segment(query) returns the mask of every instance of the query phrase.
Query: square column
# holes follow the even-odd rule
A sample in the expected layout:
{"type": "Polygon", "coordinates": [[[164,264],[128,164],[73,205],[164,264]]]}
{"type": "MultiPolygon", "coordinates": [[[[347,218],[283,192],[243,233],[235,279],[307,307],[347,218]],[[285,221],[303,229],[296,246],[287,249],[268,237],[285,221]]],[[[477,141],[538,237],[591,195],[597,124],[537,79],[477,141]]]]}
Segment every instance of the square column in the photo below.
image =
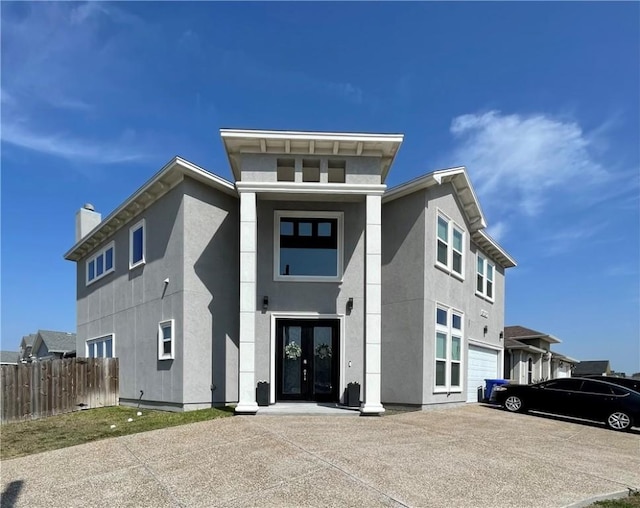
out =
{"type": "Polygon", "coordinates": [[[256,301],[257,249],[257,225],[256,192],[240,192],[240,301],[239,332],[239,402],[234,411],[239,414],[254,414],[259,410],[256,402],[255,365],[255,323],[256,301]]]}
{"type": "Polygon", "coordinates": [[[381,205],[382,195],[366,195],[365,264],[365,364],[364,401],[360,410],[362,415],[381,415],[385,410],[381,404],[381,228],[381,205]]]}

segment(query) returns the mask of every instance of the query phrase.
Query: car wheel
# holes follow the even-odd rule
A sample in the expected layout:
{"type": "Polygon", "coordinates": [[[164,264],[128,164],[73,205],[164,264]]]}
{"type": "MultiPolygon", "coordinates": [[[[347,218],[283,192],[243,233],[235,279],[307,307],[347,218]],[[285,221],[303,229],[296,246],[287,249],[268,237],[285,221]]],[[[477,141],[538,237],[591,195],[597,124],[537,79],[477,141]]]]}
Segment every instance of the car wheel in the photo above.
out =
{"type": "Polygon", "coordinates": [[[519,396],[512,395],[507,397],[504,403],[504,408],[511,412],[519,412],[523,410],[523,403],[519,396]]]}
{"type": "Polygon", "coordinates": [[[610,414],[607,419],[606,423],[609,428],[615,430],[622,431],[630,429],[632,422],[630,416],[626,413],[622,411],[617,411],[610,414]]]}

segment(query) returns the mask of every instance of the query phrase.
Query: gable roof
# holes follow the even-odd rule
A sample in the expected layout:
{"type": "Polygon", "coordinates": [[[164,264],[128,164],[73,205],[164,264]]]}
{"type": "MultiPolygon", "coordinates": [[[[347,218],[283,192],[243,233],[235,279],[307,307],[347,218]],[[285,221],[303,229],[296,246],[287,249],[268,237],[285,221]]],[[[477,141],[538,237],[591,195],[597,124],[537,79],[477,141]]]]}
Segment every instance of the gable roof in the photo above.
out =
{"type": "Polygon", "coordinates": [[[28,334],[30,335],[23,336],[21,342],[21,347],[24,347],[33,346],[36,336],[36,334],[28,334]]]}
{"type": "Polygon", "coordinates": [[[363,133],[291,131],[235,129],[220,129],[220,133],[235,179],[240,180],[239,155],[243,153],[323,155],[336,156],[372,156],[381,158],[381,182],[385,181],[386,177],[404,138],[403,134],[385,134],[363,133]]]}
{"type": "Polygon", "coordinates": [[[601,360],[599,361],[583,361],[578,364],[575,368],[573,372],[573,376],[594,375],[599,375],[610,371],[610,364],[608,360],[601,360]]]}
{"type": "Polygon", "coordinates": [[[69,332],[52,331],[44,330],[38,330],[36,340],[34,343],[34,352],[38,350],[39,343],[42,342],[46,345],[49,352],[56,353],[68,353],[76,350],[76,334],[69,332]]]}
{"type": "Polygon", "coordinates": [[[517,339],[521,340],[526,339],[541,339],[551,343],[559,343],[563,341],[551,335],[521,326],[516,325],[514,326],[507,326],[504,328],[505,338],[510,339],[517,339]]]}
{"type": "Polygon", "coordinates": [[[186,175],[190,177],[233,196],[237,198],[237,193],[232,183],[186,160],[176,156],[145,183],[107,217],[100,222],[94,229],[76,243],[63,257],[68,260],[77,261],[92,251],[95,247],[111,237],[140,213],[181,182],[186,175]]]}
{"type": "Polygon", "coordinates": [[[446,183],[451,184],[462,206],[462,210],[469,225],[471,238],[473,242],[502,266],[506,268],[518,266],[516,261],[493,239],[483,230],[487,227],[486,220],[478,199],[465,167],[461,166],[432,172],[387,190],[383,196],[383,203],[389,202],[423,189],[446,183]]]}
{"type": "Polygon", "coordinates": [[[12,351],[0,351],[0,364],[16,364],[19,362],[19,358],[20,356],[18,352],[12,351]]]}
{"type": "Polygon", "coordinates": [[[509,338],[505,338],[504,345],[505,349],[514,350],[525,350],[530,352],[539,353],[546,353],[547,351],[541,348],[528,344],[509,338]]]}

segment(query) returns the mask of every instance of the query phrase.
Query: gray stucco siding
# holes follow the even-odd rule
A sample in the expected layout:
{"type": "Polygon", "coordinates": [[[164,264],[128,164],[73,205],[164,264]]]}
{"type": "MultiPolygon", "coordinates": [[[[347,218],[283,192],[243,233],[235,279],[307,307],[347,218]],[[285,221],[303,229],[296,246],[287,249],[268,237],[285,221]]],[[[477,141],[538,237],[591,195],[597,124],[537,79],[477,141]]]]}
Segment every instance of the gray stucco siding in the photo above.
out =
{"type": "Polygon", "coordinates": [[[114,333],[114,353],[120,360],[120,397],[125,401],[138,399],[143,390],[142,401],[161,401],[178,406],[182,405],[183,351],[180,339],[182,335],[183,235],[183,219],[182,200],[183,184],[180,184],[133,218],[95,250],[113,241],[115,246],[115,271],[90,285],[85,285],[85,258],[77,262],[77,289],[78,311],[77,348],[78,356],[86,355],[86,340],[114,333]],[[129,271],[129,227],[141,219],[145,218],[145,264],[129,271]],[[175,319],[175,360],[158,360],[157,332],[159,322],[168,319],[175,319]],[[165,290],[163,280],[171,279],[165,290]]]}
{"type": "Polygon", "coordinates": [[[345,374],[345,382],[363,382],[364,332],[364,242],[365,202],[320,202],[274,201],[259,199],[257,205],[257,233],[258,237],[257,258],[256,321],[255,363],[256,381],[269,380],[271,372],[271,314],[296,312],[312,314],[344,315],[344,333],[340,340],[344,357],[339,359],[345,374]],[[343,276],[341,282],[274,281],[274,215],[276,210],[315,211],[344,211],[343,234],[343,276]],[[350,315],[345,315],[347,299],[354,298],[354,308],[350,315]],[[267,312],[262,311],[262,296],[269,296],[269,307],[267,312]]]}

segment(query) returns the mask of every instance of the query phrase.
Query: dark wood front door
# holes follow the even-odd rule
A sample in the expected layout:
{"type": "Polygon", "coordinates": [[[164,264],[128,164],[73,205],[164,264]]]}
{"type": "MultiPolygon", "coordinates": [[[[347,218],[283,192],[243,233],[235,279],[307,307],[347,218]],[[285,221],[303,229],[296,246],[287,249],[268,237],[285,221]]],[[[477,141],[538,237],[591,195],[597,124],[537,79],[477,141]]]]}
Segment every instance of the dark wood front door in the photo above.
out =
{"type": "Polygon", "coordinates": [[[305,400],[330,402],[338,401],[339,375],[339,320],[303,320],[281,319],[276,321],[276,345],[277,400],[305,400]]]}

